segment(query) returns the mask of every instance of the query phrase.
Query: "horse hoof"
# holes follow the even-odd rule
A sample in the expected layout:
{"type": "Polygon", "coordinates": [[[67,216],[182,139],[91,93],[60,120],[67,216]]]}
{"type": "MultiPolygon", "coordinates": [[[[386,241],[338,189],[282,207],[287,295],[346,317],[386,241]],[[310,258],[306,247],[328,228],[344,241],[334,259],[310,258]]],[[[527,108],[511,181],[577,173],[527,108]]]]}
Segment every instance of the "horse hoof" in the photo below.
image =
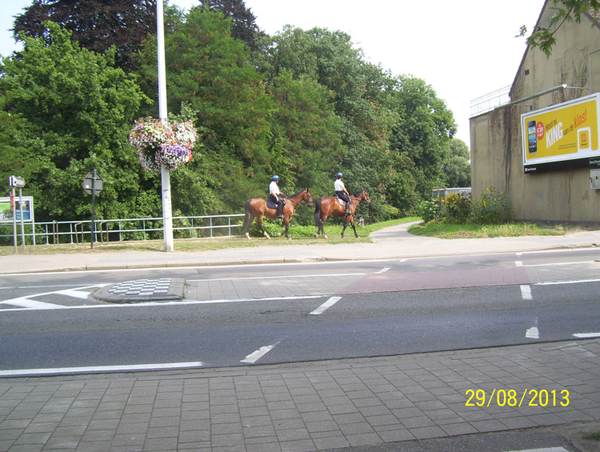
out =
{"type": "Polygon", "coordinates": [[[249,233],[246,233],[245,235],[249,241],[250,239],[251,241],[251,236],[250,238],[249,233]]]}
{"type": "Polygon", "coordinates": [[[324,233],[323,236],[323,238],[327,239],[328,237],[328,235],[327,237],[324,233]]]}

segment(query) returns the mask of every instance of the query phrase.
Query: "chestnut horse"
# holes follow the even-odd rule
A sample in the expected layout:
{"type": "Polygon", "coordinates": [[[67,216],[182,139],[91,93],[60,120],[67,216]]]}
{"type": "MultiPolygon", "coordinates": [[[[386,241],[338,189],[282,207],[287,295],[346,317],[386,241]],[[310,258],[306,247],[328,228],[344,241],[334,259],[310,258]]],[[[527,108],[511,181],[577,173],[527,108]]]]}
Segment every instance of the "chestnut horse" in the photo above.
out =
{"type": "Polygon", "coordinates": [[[337,198],[328,196],[319,198],[316,201],[315,214],[314,214],[316,226],[319,228],[315,236],[317,239],[321,233],[324,238],[327,238],[324,232],[323,225],[325,220],[331,215],[338,217],[346,217],[341,236],[343,239],[345,230],[349,222],[352,226],[356,238],[359,238],[355,228],[354,217],[355,210],[360,202],[370,203],[371,201],[364,187],[362,190],[350,196],[350,214],[345,214],[345,206],[342,206],[337,198]]]}
{"type": "MultiPolygon", "coordinates": [[[[249,232],[250,227],[255,217],[260,228],[266,238],[270,239],[263,226],[263,216],[273,219],[277,219],[277,209],[271,209],[267,207],[267,200],[260,198],[246,200],[245,207],[245,217],[243,231],[248,239],[250,239],[249,232]]],[[[312,199],[310,191],[307,187],[306,189],[285,198],[286,202],[282,210],[283,217],[283,224],[285,228],[285,236],[289,239],[288,231],[290,218],[293,216],[295,208],[304,200],[310,208],[312,205],[312,199]]]]}

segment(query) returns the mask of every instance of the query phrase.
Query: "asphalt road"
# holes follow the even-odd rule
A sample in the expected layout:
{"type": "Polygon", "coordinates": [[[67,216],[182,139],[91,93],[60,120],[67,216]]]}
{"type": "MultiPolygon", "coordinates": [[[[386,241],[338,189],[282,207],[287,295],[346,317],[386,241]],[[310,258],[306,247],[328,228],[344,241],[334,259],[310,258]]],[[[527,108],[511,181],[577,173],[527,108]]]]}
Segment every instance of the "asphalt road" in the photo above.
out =
{"type": "Polygon", "coordinates": [[[0,277],[0,370],[47,369],[187,363],[205,367],[236,366],[389,355],[572,339],[576,335],[600,333],[600,313],[596,310],[600,252],[592,249],[567,251],[343,263],[258,266],[20,275],[9,275],[0,277]],[[178,302],[113,305],[94,299],[91,293],[101,286],[148,276],[182,278],[186,281],[184,299],[178,302]]]}

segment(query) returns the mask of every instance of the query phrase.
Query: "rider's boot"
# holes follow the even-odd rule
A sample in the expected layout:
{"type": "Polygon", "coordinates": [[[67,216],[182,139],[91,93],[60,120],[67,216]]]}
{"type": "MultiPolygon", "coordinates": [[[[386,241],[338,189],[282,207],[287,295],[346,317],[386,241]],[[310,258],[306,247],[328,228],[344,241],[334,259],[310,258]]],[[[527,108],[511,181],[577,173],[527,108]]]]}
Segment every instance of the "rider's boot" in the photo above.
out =
{"type": "Polygon", "coordinates": [[[281,219],[285,218],[284,217],[282,213],[283,207],[283,203],[280,202],[278,206],[277,213],[277,218],[281,219]]]}

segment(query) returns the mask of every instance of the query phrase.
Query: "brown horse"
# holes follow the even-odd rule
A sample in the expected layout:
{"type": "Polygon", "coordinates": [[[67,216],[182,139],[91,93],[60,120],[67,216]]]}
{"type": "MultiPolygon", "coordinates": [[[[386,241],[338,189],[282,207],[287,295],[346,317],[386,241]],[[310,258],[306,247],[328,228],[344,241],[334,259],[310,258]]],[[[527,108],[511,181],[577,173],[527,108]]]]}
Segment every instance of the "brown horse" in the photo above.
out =
{"type": "MultiPolygon", "coordinates": [[[[245,206],[245,217],[243,231],[248,239],[250,239],[249,232],[250,227],[255,217],[260,228],[266,238],[270,239],[263,226],[263,216],[273,219],[277,218],[277,209],[268,209],[266,200],[261,198],[254,198],[246,201],[245,206]]],[[[288,231],[290,218],[293,216],[295,208],[304,200],[310,208],[312,205],[312,199],[310,191],[307,187],[306,189],[285,198],[286,202],[282,210],[283,216],[283,224],[285,228],[285,236],[289,239],[288,231]]]]}
{"type": "Polygon", "coordinates": [[[351,213],[346,215],[345,212],[345,207],[340,204],[338,199],[333,197],[323,197],[316,200],[315,214],[314,214],[316,226],[319,228],[315,235],[318,239],[320,233],[325,239],[327,237],[324,232],[323,225],[325,220],[331,215],[338,217],[346,217],[341,236],[343,239],[345,230],[349,222],[351,224],[356,237],[359,238],[355,228],[354,217],[355,210],[360,202],[370,203],[371,201],[364,187],[362,190],[350,196],[350,205],[349,209],[351,213]]]}

